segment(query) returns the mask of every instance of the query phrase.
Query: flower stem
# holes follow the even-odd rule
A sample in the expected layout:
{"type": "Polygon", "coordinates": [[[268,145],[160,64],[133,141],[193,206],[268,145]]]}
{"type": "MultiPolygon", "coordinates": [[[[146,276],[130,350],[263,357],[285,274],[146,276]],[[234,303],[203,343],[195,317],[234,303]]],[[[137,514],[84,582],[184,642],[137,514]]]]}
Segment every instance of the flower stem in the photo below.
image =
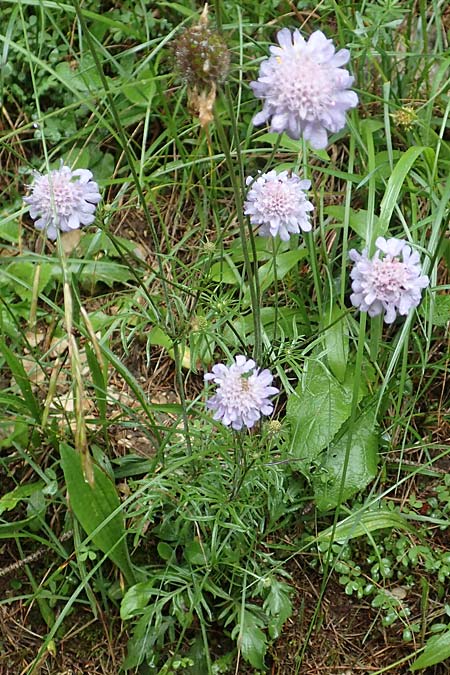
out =
{"type": "Polygon", "coordinates": [[[253,267],[257,261],[256,250],[253,232],[249,223],[246,225],[243,213],[242,193],[243,189],[243,169],[239,149],[239,140],[231,105],[228,105],[232,122],[233,134],[235,138],[236,152],[240,176],[240,182],[236,174],[236,164],[233,158],[229,142],[219,115],[215,114],[215,122],[218,136],[228,167],[235,198],[238,223],[243,252],[245,269],[250,291],[254,332],[254,347],[253,356],[256,362],[259,362],[262,351],[262,339],[260,309],[260,290],[257,269],[255,274],[253,267]],[[252,253],[250,257],[247,239],[248,232],[252,253]]]}

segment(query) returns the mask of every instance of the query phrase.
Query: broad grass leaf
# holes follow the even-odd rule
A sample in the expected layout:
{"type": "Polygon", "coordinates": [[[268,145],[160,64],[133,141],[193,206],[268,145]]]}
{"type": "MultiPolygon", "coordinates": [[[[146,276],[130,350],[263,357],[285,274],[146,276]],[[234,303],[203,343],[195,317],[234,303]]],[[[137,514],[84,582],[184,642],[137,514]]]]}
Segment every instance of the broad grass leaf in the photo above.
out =
{"type": "Polygon", "coordinates": [[[397,512],[389,510],[385,508],[370,509],[353,513],[337,524],[335,529],[332,525],[317,536],[317,542],[328,542],[331,540],[338,542],[345,542],[352,539],[372,533],[381,529],[392,529],[405,530],[411,532],[415,532],[415,527],[409,524],[405,516],[397,512]]]}
{"type": "Polygon", "coordinates": [[[42,413],[40,405],[33,393],[28,376],[21,361],[0,337],[0,350],[26,403],[29,413],[39,425],[40,424],[42,413]]]}
{"type": "Polygon", "coordinates": [[[424,146],[412,146],[405,151],[396,164],[390,176],[380,207],[379,226],[378,230],[383,235],[387,230],[402,187],[406,178],[414,163],[421,154],[425,154],[433,153],[432,149],[424,146]]]}
{"type": "Polygon", "coordinates": [[[345,501],[364,488],[376,477],[378,458],[378,435],[376,431],[376,419],[374,409],[370,409],[359,417],[351,427],[337,441],[333,442],[324,454],[324,461],[322,466],[327,473],[312,476],[316,503],[319,510],[327,510],[335,507],[339,502],[342,477],[346,454],[349,446],[349,458],[341,501],[345,501]]]}
{"type": "Polygon", "coordinates": [[[291,454],[299,460],[304,469],[308,470],[311,463],[317,459],[322,450],[329,445],[342,425],[350,415],[352,402],[353,388],[353,371],[349,368],[344,382],[340,383],[320,362],[311,359],[307,363],[304,377],[297,387],[295,394],[289,396],[286,415],[291,429],[291,454]]]}
{"type": "Polygon", "coordinates": [[[134,583],[135,579],[125,538],[125,531],[123,515],[120,509],[120,500],[115,486],[108,476],[93,462],[94,483],[92,487],[85,481],[82,463],[81,455],[66,443],[60,445],[61,462],[69,495],[71,507],[77,519],[87,534],[91,536],[92,540],[121,570],[129,584],[134,583]]]}
{"type": "Polygon", "coordinates": [[[448,658],[450,658],[450,629],[441,634],[433,636],[428,640],[422,653],[410,667],[410,671],[415,671],[430,667],[442,662],[448,658]]]}

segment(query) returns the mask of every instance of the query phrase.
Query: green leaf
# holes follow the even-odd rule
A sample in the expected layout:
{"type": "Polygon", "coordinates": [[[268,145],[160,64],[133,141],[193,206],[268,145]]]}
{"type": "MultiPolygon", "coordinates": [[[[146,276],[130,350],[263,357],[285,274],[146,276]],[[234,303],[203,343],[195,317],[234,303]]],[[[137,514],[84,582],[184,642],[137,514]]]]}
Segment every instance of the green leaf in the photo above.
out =
{"type": "Polygon", "coordinates": [[[261,266],[258,271],[261,289],[263,291],[267,289],[275,280],[275,275],[278,281],[279,280],[283,279],[299,261],[307,256],[307,252],[306,248],[301,248],[276,254],[276,270],[274,270],[274,260],[272,259],[261,266]]]}
{"type": "Polygon", "coordinates": [[[445,327],[450,321],[450,295],[439,295],[435,294],[433,299],[433,303],[432,320],[433,325],[445,327]]]}
{"type": "Polygon", "coordinates": [[[20,239],[20,226],[17,220],[13,219],[8,219],[5,217],[0,218],[0,239],[1,239],[13,244],[18,244],[20,239]]]}
{"type": "Polygon", "coordinates": [[[66,61],[62,61],[55,66],[54,70],[59,79],[72,91],[87,92],[88,88],[85,82],[79,73],[78,68],[72,69],[71,65],[66,61]]]}
{"type": "Polygon", "coordinates": [[[93,462],[94,483],[92,487],[85,479],[80,454],[64,442],[60,445],[61,462],[69,495],[71,507],[77,519],[88,535],[92,535],[92,540],[121,570],[129,584],[134,583],[135,579],[125,538],[125,531],[123,515],[120,509],[121,503],[114,484],[106,474],[93,462]]]}
{"type": "MultiPolygon", "coordinates": [[[[356,210],[349,208],[349,226],[365,242],[367,238],[367,233],[368,211],[361,209],[356,211],[356,210]]],[[[325,214],[330,215],[340,224],[344,223],[346,207],[341,205],[331,205],[324,209],[325,214]]],[[[378,217],[374,215],[373,218],[373,224],[374,236],[375,238],[385,233],[381,228],[378,217]]]]}
{"type": "Polygon", "coordinates": [[[106,416],[107,410],[107,384],[105,375],[99,362],[95,351],[88,342],[85,347],[85,350],[90,372],[92,377],[92,381],[95,393],[97,408],[98,406],[99,418],[100,422],[105,425],[107,424],[106,416]]]}
{"type": "Polygon", "coordinates": [[[188,543],[185,547],[184,552],[184,556],[187,561],[192,565],[197,565],[204,566],[208,563],[207,556],[207,552],[204,545],[201,545],[199,541],[194,540],[188,543]]]}
{"type": "Polygon", "coordinates": [[[173,558],[174,556],[174,550],[170,545],[165,542],[159,542],[157,546],[157,550],[159,555],[163,560],[167,562],[173,558]]]}
{"type": "Polygon", "coordinates": [[[2,352],[5,360],[26,403],[29,412],[37,423],[40,424],[41,418],[41,408],[39,403],[35,397],[32,390],[29,379],[21,361],[15,355],[13,351],[9,349],[4,341],[0,337],[0,352],[2,352]]]}
{"type": "Polygon", "coordinates": [[[322,450],[328,446],[346,419],[350,416],[353,391],[353,374],[352,369],[348,369],[347,376],[342,384],[318,361],[310,359],[306,363],[306,367],[304,377],[297,387],[295,394],[291,395],[288,399],[286,416],[291,428],[291,454],[300,460],[301,466],[308,471],[312,461],[316,460],[322,450]]]}
{"type": "MultiPolygon", "coordinates": [[[[129,281],[135,278],[133,273],[130,268],[124,265],[106,259],[99,261],[84,261],[80,264],[75,263],[69,265],[69,273],[77,276],[78,281],[83,288],[87,288],[94,287],[97,283],[102,282],[111,287],[118,283],[125,284],[129,281]]],[[[58,269],[55,269],[56,276],[60,277],[62,272],[58,269]]]]}
{"type": "Polygon", "coordinates": [[[173,349],[173,342],[171,338],[162,330],[160,326],[154,325],[149,331],[147,337],[148,343],[152,345],[157,345],[162,347],[169,351],[173,349]]]}
{"type": "Polygon", "coordinates": [[[412,146],[403,154],[395,166],[392,172],[387,185],[386,190],[380,205],[380,218],[379,229],[383,235],[387,230],[389,226],[392,214],[396,205],[400,191],[408,174],[416,160],[422,153],[431,151],[431,149],[423,146],[412,146]]]}
{"type": "Polygon", "coordinates": [[[126,620],[134,616],[148,605],[152,596],[155,595],[154,581],[153,579],[135,584],[129,588],[122,599],[120,613],[122,619],[126,620]]]}
{"type": "Polygon", "coordinates": [[[264,621],[253,612],[245,608],[242,615],[242,623],[235,627],[232,633],[232,639],[238,637],[238,646],[244,659],[248,661],[253,667],[263,671],[264,668],[264,657],[267,647],[267,639],[265,634],[261,629],[264,625],[264,621]]]}
{"type": "Polygon", "coordinates": [[[331,526],[322,532],[317,537],[317,541],[322,542],[329,542],[333,537],[333,541],[340,542],[345,542],[351,539],[366,535],[380,529],[393,528],[414,532],[415,528],[409,524],[404,516],[397,512],[388,510],[384,508],[373,510],[367,509],[361,513],[361,511],[353,513],[342,521],[338,523],[335,529],[331,526]]]}
{"type": "Polygon", "coordinates": [[[0,498],[0,514],[6,511],[9,511],[15,508],[18,503],[23,500],[28,498],[36,492],[41,491],[44,486],[44,481],[38,481],[38,482],[22,485],[7,493],[0,498]]]}
{"type": "Polygon", "coordinates": [[[269,593],[264,602],[263,609],[269,618],[268,630],[271,638],[274,639],[278,638],[281,633],[282,628],[285,622],[292,614],[292,604],[289,596],[291,590],[288,585],[273,578],[271,580],[269,593]]]}
{"type": "Polygon", "coordinates": [[[166,637],[166,633],[171,630],[175,622],[175,618],[162,615],[160,608],[152,605],[146,608],[134,627],[133,634],[127,645],[127,655],[121,667],[124,671],[135,669],[145,659],[151,663],[153,656],[153,651],[155,644],[164,644],[166,637]]]}
{"type": "Polygon", "coordinates": [[[344,382],[348,359],[349,341],[347,327],[347,320],[340,309],[334,304],[325,314],[325,326],[324,339],[328,364],[332,373],[338,379],[340,383],[344,382]]]}
{"type": "Polygon", "coordinates": [[[229,255],[224,255],[220,262],[214,263],[209,270],[209,277],[214,281],[234,285],[242,285],[242,279],[238,269],[229,255]]]}
{"type": "MultiPolygon", "coordinates": [[[[302,140],[294,140],[290,138],[285,134],[281,135],[277,133],[270,132],[262,134],[258,138],[258,142],[262,143],[266,143],[270,146],[288,150],[292,153],[297,154],[302,152],[302,140]]],[[[323,162],[328,163],[330,158],[326,150],[319,150],[310,148],[310,152],[320,158],[323,162]]]]}
{"type": "Polygon", "coordinates": [[[78,249],[80,253],[80,257],[92,259],[95,257],[100,257],[99,254],[105,255],[109,258],[116,258],[123,259],[124,253],[129,253],[136,254],[138,250],[135,242],[116,235],[111,235],[106,232],[98,229],[95,233],[84,233],[78,245],[78,249]]]}
{"type": "Polygon", "coordinates": [[[2,272],[1,279],[2,283],[9,283],[20,297],[31,300],[34,292],[41,293],[52,279],[52,263],[39,263],[22,260],[17,261],[19,262],[14,262],[7,266],[2,272]]]}
{"type": "Polygon", "coordinates": [[[314,474],[312,479],[317,507],[321,510],[333,509],[339,502],[339,496],[345,459],[348,447],[349,447],[349,458],[341,501],[345,501],[362,489],[376,476],[378,457],[378,435],[375,431],[376,421],[374,409],[369,409],[357,419],[352,429],[347,430],[339,439],[331,444],[327,451],[322,465],[326,472],[327,481],[323,480],[324,473],[318,476],[314,474]]]}
{"type": "Polygon", "coordinates": [[[0,539],[9,539],[14,536],[22,536],[29,539],[29,534],[26,530],[27,527],[32,528],[34,524],[38,521],[38,517],[34,514],[24,519],[19,521],[15,521],[10,523],[0,523],[0,539]]]}
{"type": "Polygon", "coordinates": [[[147,68],[139,72],[139,79],[128,82],[122,88],[124,95],[133,103],[144,106],[149,106],[156,92],[155,71],[151,68],[147,68]]]}
{"type": "Polygon", "coordinates": [[[414,671],[429,667],[442,662],[448,658],[450,658],[450,630],[447,631],[439,635],[434,635],[428,640],[422,653],[410,667],[410,671],[414,671]]]}

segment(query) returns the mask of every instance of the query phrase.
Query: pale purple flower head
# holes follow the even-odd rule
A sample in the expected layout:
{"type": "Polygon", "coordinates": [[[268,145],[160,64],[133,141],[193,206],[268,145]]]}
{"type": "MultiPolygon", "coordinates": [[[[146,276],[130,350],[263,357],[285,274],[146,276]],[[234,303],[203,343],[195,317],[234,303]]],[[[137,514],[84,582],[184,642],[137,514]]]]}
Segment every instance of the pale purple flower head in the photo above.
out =
{"type": "Polygon", "coordinates": [[[289,240],[291,234],[299,233],[300,229],[304,231],[310,231],[311,229],[308,213],[314,210],[313,205],[307,200],[305,192],[311,185],[310,180],[302,180],[295,174],[290,175],[287,171],[283,171],[278,174],[273,170],[265,174],[261,174],[255,180],[251,177],[246,178],[246,184],[251,186],[247,195],[247,199],[244,205],[244,213],[249,216],[251,224],[259,226],[258,232],[262,236],[276,236],[278,233],[283,241],[289,240]]]}
{"type": "Polygon", "coordinates": [[[421,291],[429,285],[429,279],[426,275],[422,275],[419,254],[411,249],[410,245],[406,241],[394,238],[386,239],[382,237],[378,237],[375,243],[377,249],[372,259],[368,258],[366,248],[361,254],[353,249],[349,252],[349,256],[355,263],[351,273],[353,293],[349,297],[354,306],[374,317],[384,312],[384,321],[388,324],[393,323],[397,314],[407,315],[411,309],[417,307],[421,300],[421,291]]]}
{"type": "Polygon", "coordinates": [[[316,149],[326,148],[328,140],[327,132],[337,132],[345,126],[345,114],[347,109],[355,107],[359,101],[355,92],[350,90],[354,78],[342,66],[349,61],[350,53],[346,48],[336,52],[331,39],[327,39],[321,31],[314,31],[306,42],[297,29],[293,33],[285,27],[277,35],[279,46],[270,46],[271,56],[261,63],[258,80],[249,84],[256,97],[263,99],[263,110],[253,118],[253,125],[260,125],[271,119],[271,131],[278,133],[285,131],[290,137],[297,140],[302,136],[316,149]]]}
{"type": "Polygon", "coordinates": [[[273,378],[268,369],[260,371],[252,359],[248,359],[243,355],[237,355],[232,365],[228,367],[221,363],[213,366],[211,373],[207,373],[204,377],[205,381],[212,380],[217,385],[216,394],[206,402],[207,408],[214,411],[214,420],[220,420],[225,426],[229,426],[238,431],[243,427],[252,428],[262,415],[269,415],[274,408],[269,398],[280,391],[271,385],[273,378]]]}
{"type": "Polygon", "coordinates": [[[34,222],[36,229],[45,231],[46,235],[52,240],[56,239],[58,230],[62,232],[78,229],[82,225],[90,225],[94,220],[94,215],[96,207],[101,198],[97,183],[92,180],[92,174],[89,170],[83,169],[72,171],[69,167],[62,165],[59,169],[51,171],[47,174],[34,173],[34,181],[31,187],[31,193],[23,199],[29,206],[30,215],[34,222]]]}

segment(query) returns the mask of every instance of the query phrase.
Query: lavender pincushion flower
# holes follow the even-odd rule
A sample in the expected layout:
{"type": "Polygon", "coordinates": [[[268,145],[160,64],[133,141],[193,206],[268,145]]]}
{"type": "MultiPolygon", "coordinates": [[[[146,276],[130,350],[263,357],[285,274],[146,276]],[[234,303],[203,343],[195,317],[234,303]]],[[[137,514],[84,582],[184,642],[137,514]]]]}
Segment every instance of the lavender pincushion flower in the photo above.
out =
{"type": "Polygon", "coordinates": [[[215,395],[208,400],[206,404],[209,409],[215,411],[213,418],[220,421],[226,426],[230,426],[236,430],[240,430],[244,426],[251,429],[262,415],[269,415],[273,409],[273,405],[268,398],[276,394],[280,391],[271,385],[273,377],[268,369],[260,371],[256,366],[255,360],[248,359],[243,355],[237,355],[232,365],[228,367],[221,363],[213,366],[211,373],[207,373],[204,377],[206,381],[211,380],[218,385],[215,395]]]}
{"type": "Polygon", "coordinates": [[[263,99],[263,110],[253,118],[253,125],[261,125],[271,118],[271,131],[278,133],[286,132],[290,137],[296,140],[303,136],[316,149],[325,148],[328,141],[327,132],[337,132],[345,126],[345,114],[347,109],[355,107],[359,101],[355,92],[349,90],[354,78],[342,66],[349,61],[350,53],[346,48],[336,52],[333,43],[320,31],[313,32],[306,42],[297,29],[293,33],[286,27],[277,33],[278,46],[270,46],[271,56],[261,63],[258,80],[249,84],[256,97],[263,99]]]}
{"type": "Polygon", "coordinates": [[[57,231],[65,232],[80,228],[81,225],[90,225],[94,220],[94,215],[96,207],[101,198],[97,183],[92,180],[93,175],[89,170],[79,169],[72,171],[69,167],[61,165],[60,169],[53,170],[46,174],[34,173],[34,179],[30,195],[23,199],[29,206],[30,215],[34,222],[36,229],[45,231],[46,235],[52,240],[57,239],[57,231]]]}
{"type": "Polygon", "coordinates": [[[304,231],[311,231],[311,225],[309,219],[308,212],[313,211],[314,207],[307,199],[305,193],[311,186],[311,180],[302,180],[295,174],[290,175],[287,170],[278,173],[274,170],[261,175],[255,180],[251,177],[246,178],[246,184],[251,186],[244,204],[244,213],[249,216],[251,224],[259,226],[258,233],[262,236],[276,236],[278,233],[283,241],[289,240],[291,234],[299,233],[300,229],[304,231]]]}
{"type": "Polygon", "coordinates": [[[394,322],[397,312],[401,315],[407,315],[410,310],[418,306],[421,300],[421,291],[429,285],[429,278],[422,274],[419,254],[411,249],[410,245],[406,241],[394,238],[386,239],[382,237],[378,237],[375,243],[377,249],[371,260],[367,255],[367,249],[363,250],[362,255],[353,249],[349,252],[349,256],[355,263],[351,273],[353,292],[350,297],[351,303],[362,311],[367,311],[371,318],[385,312],[384,320],[389,325],[394,322]]]}

